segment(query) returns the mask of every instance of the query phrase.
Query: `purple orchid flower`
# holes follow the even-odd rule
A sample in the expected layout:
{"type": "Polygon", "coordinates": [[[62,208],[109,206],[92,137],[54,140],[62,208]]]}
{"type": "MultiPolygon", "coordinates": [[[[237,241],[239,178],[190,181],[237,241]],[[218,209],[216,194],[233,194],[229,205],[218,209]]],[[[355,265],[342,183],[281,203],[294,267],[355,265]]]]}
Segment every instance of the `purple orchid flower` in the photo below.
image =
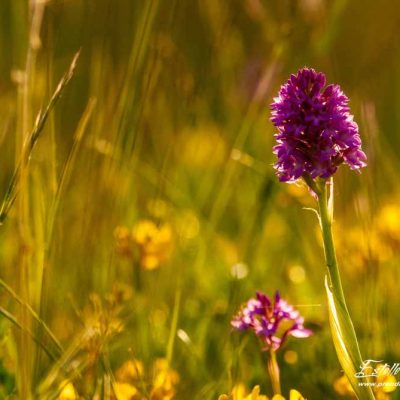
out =
{"type": "Polygon", "coordinates": [[[304,327],[304,319],[296,309],[286,301],[281,298],[277,290],[273,301],[266,295],[260,292],[256,292],[256,297],[249,300],[241,309],[231,322],[231,324],[235,329],[243,331],[246,330],[252,330],[262,341],[264,345],[264,350],[278,350],[284,343],[288,336],[300,338],[305,338],[312,335],[312,331],[304,327]]]}
{"type": "Polygon", "coordinates": [[[328,178],[334,174],[340,164],[345,163],[354,171],[366,166],[367,157],[361,149],[361,141],[357,125],[353,120],[348,104],[349,100],[338,85],[329,85],[325,87],[326,80],[325,75],[309,68],[303,68],[295,75],[291,75],[290,79],[280,88],[279,94],[271,104],[272,116],[271,120],[279,132],[275,135],[277,144],[273,149],[278,158],[275,168],[281,182],[293,182],[303,176],[307,175],[313,179],[318,178],[328,178]]]}

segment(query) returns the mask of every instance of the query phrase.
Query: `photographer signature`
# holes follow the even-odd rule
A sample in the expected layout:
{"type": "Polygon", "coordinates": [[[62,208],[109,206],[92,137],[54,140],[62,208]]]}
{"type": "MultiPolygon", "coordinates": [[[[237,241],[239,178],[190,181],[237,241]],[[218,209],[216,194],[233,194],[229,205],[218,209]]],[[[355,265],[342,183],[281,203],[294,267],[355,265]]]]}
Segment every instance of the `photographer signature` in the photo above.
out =
{"type": "Polygon", "coordinates": [[[360,366],[360,371],[353,375],[357,378],[378,377],[378,375],[388,375],[390,374],[394,376],[400,372],[400,363],[394,363],[391,365],[387,363],[383,364],[383,360],[379,360],[367,359],[369,360],[364,360],[360,366]]]}

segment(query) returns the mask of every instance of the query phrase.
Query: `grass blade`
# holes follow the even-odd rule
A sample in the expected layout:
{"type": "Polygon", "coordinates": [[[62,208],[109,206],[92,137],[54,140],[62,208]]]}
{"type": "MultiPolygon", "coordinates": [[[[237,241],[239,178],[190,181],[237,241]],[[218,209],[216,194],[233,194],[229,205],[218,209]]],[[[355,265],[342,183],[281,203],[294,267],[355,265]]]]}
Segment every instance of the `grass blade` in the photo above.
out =
{"type": "Polygon", "coordinates": [[[2,224],[6,218],[18,194],[18,184],[21,168],[28,163],[31,154],[42,132],[48,117],[74,74],[79,56],[80,52],[77,52],[74,57],[67,72],[62,78],[48,104],[44,111],[40,111],[37,117],[32,131],[23,147],[22,156],[16,167],[5,195],[0,211],[0,224],[2,224]]]}
{"type": "Polygon", "coordinates": [[[38,345],[42,348],[49,357],[51,359],[56,362],[57,357],[52,353],[50,349],[47,348],[45,344],[44,344],[30,331],[20,324],[16,318],[10,313],[2,307],[0,307],[0,314],[8,320],[15,326],[20,330],[28,334],[31,339],[38,345]]]}
{"type": "Polygon", "coordinates": [[[62,353],[63,350],[61,345],[46,323],[42,320],[31,306],[25,302],[15,293],[13,289],[9,286],[0,278],[0,286],[8,292],[11,297],[28,310],[31,315],[36,321],[44,330],[48,335],[57,348],[58,352],[62,353]]]}

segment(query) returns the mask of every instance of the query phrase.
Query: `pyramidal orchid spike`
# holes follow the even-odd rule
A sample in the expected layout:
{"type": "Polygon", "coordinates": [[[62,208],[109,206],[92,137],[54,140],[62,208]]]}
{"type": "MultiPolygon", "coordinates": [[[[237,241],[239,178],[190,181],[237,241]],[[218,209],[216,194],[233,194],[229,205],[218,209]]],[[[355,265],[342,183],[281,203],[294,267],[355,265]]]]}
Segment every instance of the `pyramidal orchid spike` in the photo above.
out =
{"type": "Polygon", "coordinates": [[[354,122],[348,106],[348,98],[337,84],[325,86],[326,79],[325,75],[310,68],[302,68],[281,87],[279,93],[271,105],[271,120],[277,130],[275,137],[277,142],[273,150],[278,159],[274,167],[280,180],[284,182],[293,182],[305,175],[312,178],[330,178],[341,164],[347,164],[351,169],[356,170],[366,166],[367,157],[361,148],[361,141],[358,129],[358,125],[354,122]]]}

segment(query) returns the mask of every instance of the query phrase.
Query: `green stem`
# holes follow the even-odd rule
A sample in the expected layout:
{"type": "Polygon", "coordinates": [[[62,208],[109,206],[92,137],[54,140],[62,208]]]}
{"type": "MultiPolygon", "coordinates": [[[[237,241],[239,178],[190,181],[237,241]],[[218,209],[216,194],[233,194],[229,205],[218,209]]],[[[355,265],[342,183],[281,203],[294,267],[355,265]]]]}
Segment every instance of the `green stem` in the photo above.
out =
{"type": "Polygon", "coordinates": [[[268,360],[268,370],[272,384],[272,387],[274,394],[281,394],[280,375],[279,365],[278,365],[276,357],[276,353],[275,351],[271,349],[270,352],[270,356],[268,360]]]}
{"type": "MultiPolygon", "coordinates": [[[[341,282],[340,274],[336,256],[332,232],[332,225],[333,207],[329,207],[329,203],[328,194],[326,181],[324,180],[321,185],[319,185],[317,194],[318,196],[319,211],[320,223],[322,232],[325,256],[329,279],[329,283],[330,287],[335,289],[334,291],[345,308],[347,309],[343,290],[341,282]]],[[[333,196],[332,192],[329,196],[333,196]]]]}
{"type": "Polygon", "coordinates": [[[359,379],[355,374],[363,363],[358,344],[357,338],[351,318],[347,308],[341,281],[339,269],[336,257],[332,231],[333,209],[333,183],[331,178],[330,182],[325,179],[319,179],[312,182],[313,186],[309,185],[318,198],[319,210],[319,219],[322,232],[327,271],[326,288],[328,299],[328,309],[333,343],[340,363],[355,393],[357,399],[361,400],[374,399],[374,395],[370,387],[360,385],[360,382],[366,383],[365,379],[359,379]]]}

